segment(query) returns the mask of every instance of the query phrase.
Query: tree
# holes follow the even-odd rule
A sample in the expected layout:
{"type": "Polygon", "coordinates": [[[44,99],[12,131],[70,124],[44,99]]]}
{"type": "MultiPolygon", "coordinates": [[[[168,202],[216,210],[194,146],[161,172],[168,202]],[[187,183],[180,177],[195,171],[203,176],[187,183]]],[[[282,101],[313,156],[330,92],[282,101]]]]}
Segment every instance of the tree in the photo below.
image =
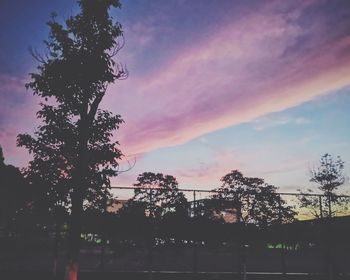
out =
{"type": "Polygon", "coordinates": [[[29,201],[27,185],[24,178],[19,169],[11,165],[6,165],[4,157],[2,148],[0,145],[0,179],[1,183],[0,188],[0,227],[4,228],[7,238],[11,232],[11,226],[16,218],[16,214],[22,209],[26,207],[26,203],[29,201]]]}
{"type": "Polygon", "coordinates": [[[68,259],[66,270],[65,279],[76,280],[78,272],[78,262],[80,249],[81,219],[85,204],[99,204],[103,207],[110,185],[110,177],[117,175],[118,160],[122,157],[117,142],[113,140],[114,132],[122,122],[120,115],[116,115],[99,107],[106,93],[108,85],[127,76],[127,71],[114,62],[113,58],[123,45],[117,40],[122,37],[121,25],[113,21],[109,14],[110,7],[120,7],[119,0],[81,0],[77,2],[81,10],[77,15],[69,17],[63,24],[56,21],[54,13],[48,24],[50,30],[49,39],[44,41],[48,52],[44,58],[36,51],[31,51],[39,63],[36,73],[31,73],[31,80],[26,86],[32,90],[34,94],[42,98],[41,107],[37,114],[38,118],[44,123],[38,127],[33,136],[26,134],[18,135],[18,145],[26,147],[33,156],[33,160],[29,163],[28,174],[42,181],[47,181],[47,190],[53,198],[57,192],[61,200],[68,201],[70,208],[70,216],[68,224],[68,259]]]}
{"type": "Polygon", "coordinates": [[[255,224],[261,227],[266,227],[276,223],[283,223],[293,221],[295,213],[291,207],[286,205],[286,203],[276,191],[278,189],[271,185],[265,183],[263,179],[258,178],[244,177],[242,173],[238,170],[234,170],[222,177],[222,186],[214,191],[217,193],[212,197],[222,203],[217,203],[215,204],[222,206],[217,209],[219,211],[226,210],[221,207],[228,207],[228,201],[232,205],[229,207],[236,209],[236,221],[245,224],[255,224]]]}
{"type": "Polygon", "coordinates": [[[182,212],[186,211],[187,201],[183,193],[179,191],[178,187],[178,183],[175,177],[168,175],[164,175],[161,173],[144,172],[138,176],[137,181],[134,185],[136,187],[134,191],[135,193],[133,199],[135,202],[144,204],[151,218],[152,217],[159,218],[168,213],[174,213],[182,212]]]}
{"type": "Polygon", "coordinates": [[[310,170],[310,182],[316,183],[318,188],[322,193],[323,197],[317,196],[312,196],[314,190],[310,189],[299,195],[299,200],[301,204],[301,207],[305,207],[310,209],[313,216],[317,218],[328,217],[332,217],[336,212],[336,210],[332,209],[332,206],[340,206],[346,198],[337,195],[336,193],[339,187],[344,184],[345,180],[344,169],[344,162],[340,156],[334,157],[326,152],[321,158],[318,166],[310,170]]]}
{"type": "Polygon", "coordinates": [[[345,177],[343,172],[344,170],[344,162],[338,155],[335,159],[334,157],[327,153],[322,156],[320,162],[320,166],[315,169],[312,169],[310,173],[311,173],[310,181],[319,184],[318,188],[323,191],[326,196],[330,195],[334,195],[334,191],[336,191],[339,186],[343,185],[345,181],[345,177]]]}

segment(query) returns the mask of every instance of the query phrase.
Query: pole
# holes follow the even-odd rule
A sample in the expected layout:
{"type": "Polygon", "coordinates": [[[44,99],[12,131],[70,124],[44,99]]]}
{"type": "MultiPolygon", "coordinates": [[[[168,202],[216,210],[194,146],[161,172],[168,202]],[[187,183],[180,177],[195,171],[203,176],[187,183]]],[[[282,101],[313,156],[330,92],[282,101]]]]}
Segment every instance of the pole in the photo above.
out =
{"type": "Polygon", "coordinates": [[[155,226],[154,219],[154,215],[155,207],[153,207],[153,193],[152,189],[150,189],[149,196],[150,203],[150,207],[149,212],[150,210],[149,216],[151,225],[149,228],[150,232],[149,245],[149,279],[152,280],[153,278],[153,247],[155,226]]]}
{"type": "Polygon", "coordinates": [[[327,238],[328,248],[327,252],[328,266],[328,278],[329,280],[333,280],[334,278],[334,266],[332,258],[332,246],[331,221],[332,217],[331,200],[331,196],[332,195],[328,194],[328,213],[327,234],[327,238]]]}
{"type": "Polygon", "coordinates": [[[53,273],[53,277],[55,280],[57,276],[57,272],[58,256],[58,252],[59,234],[59,227],[57,219],[56,218],[55,229],[54,246],[54,255],[53,268],[52,275],[53,273]]]}
{"type": "MultiPolygon", "coordinates": [[[[194,235],[193,246],[193,270],[196,274],[197,270],[197,261],[198,257],[197,246],[197,241],[195,236],[194,235]]],[[[196,211],[197,209],[196,192],[197,191],[193,190],[193,218],[195,219],[197,215],[196,211]]]]}
{"type": "Polygon", "coordinates": [[[58,254],[60,238],[60,224],[61,226],[60,219],[60,213],[58,210],[58,205],[56,205],[56,206],[54,209],[54,216],[55,222],[54,229],[55,233],[54,237],[54,241],[53,258],[54,256],[53,265],[53,269],[52,271],[53,279],[56,279],[57,275],[58,259],[58,254]]]}
{"type": "Polygon", "coordinates": [[[323,215],[322,202],[322,196],[319,196],[319,200],[320,214],[320,218],[323,219],[323,215]]]}
{"type": "Polygon", "coordinates": [[[106,231],[105,233],[106,220],[105,222],[107,207],[107,198],[105,198],[103,204],[104,202],[104,209],[102,213],[102,224],[101,243],[101,247],[100,266],[100,271],[103,272],[104,272],[105,268],[105,256],[106,238],[106,231]]]}
{"type": "Polygon", "coordinates": [[[281,195],[279,195],[278,205],[279,207],[278,213],[279,217],[280,231],[281,251],[281,263],[282,273],[285,277],[286,273],[286,269],[285,252],[285,244],[283,227],[282,210],[281,199],[281,195]]]}

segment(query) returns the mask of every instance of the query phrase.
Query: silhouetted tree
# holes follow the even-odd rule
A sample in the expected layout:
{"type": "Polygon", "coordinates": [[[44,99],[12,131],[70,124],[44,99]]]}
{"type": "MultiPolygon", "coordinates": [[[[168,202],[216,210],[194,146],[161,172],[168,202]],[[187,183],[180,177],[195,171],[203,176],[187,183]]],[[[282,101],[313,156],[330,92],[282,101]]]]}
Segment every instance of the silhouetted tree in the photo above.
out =
{"type": "Polygon", "coordinates": [[[11,227],[16,218],[16,214],[22,209],[28,205],[25,205],[29,202],[28,189],[24,178],[19,169],[11,165],[5,164],[3,152],[1,145],[0,147],[0,210],[0,227],[4,228],[7,237],[11,232],[11,227]]]}
{"type": "Polygon", "coordinates": [[[275,224],[282,224],[294,222],[296,213],[292,206],[288,206],[286,200],[282,199],[280,194],[277,193],[277,187],[266,183],[257,187],[256,191],[255,191],[253,204],[251,210],[251,214],[254,221],[257,221],[258,226],[265,227],[275,224]]]}
{"type": "Polygon", "coordinates": [[[271,185],[265,183],[263,179],[257,178],[244,177],[242,173],[237,170],[233,170],[222,178],[222,186],[214,191],[218,192],[212,198],[222,203],[217,203],[220,207],[216,210],[221,211],[228,207],[236,209],[236,221],[245,224],[255,224],[261,227],[265,227],[277,223],[283,223],[293,221],[295,213],[291,207],[286,205],[286,202],[276,192],[277,188],[271,185]],[[227,205],[230,201],[231,206],[227,205]]]}
{"type": "Polygon", "coordinates": [[[37,114],[43,123],[32,136],[24,134],[18,136],[18,145],[26,147],[34,157],[30,163],[28,173],[39,177],[39,181],[46,182],[47,191],[51,194],[51,198],[56,196],[70,203],[70,212],[68,240],[68,260],[65,279],[77,279],[79,253],[80,249],[81,221],[84,205],[88,204],[104,206],[110,185],[110,177],[117,174],[118,160],[122,155],[118,148],[118,142],[112,140],[114,130],[118,129],[122,121],[120,116],[99,108],[108,86],[117,79],[122,79],[126,77],[126,70],[115,63],[113,57],[123,45],[117,40],[122,35],[121,24],[113,22],[109,14],[110,7],[120,7],[119,0],[78,0],[80,11],[77,15],[69,17],[63,25],[57,22],[54,14],[48,24],[50,31],[49,39],[45,42],[48,54],[44,57],[33,51],[33,55],[39,61],[38,72],[31,74],[31,81],[26,87],[32,89],[33,93],[43,98],[40,109],[37,114]]]}
{"type": "Polygon", "coordinates": [[[311,196],[315,192],[311,189],[308,189],[305,193],[310,195],[300,195],[299,199],[301,206],[307,208],[311,210],[311,214],[317,218],[326,217],[332,217],[336,212],[336,210],[332,208],[332,206],[337,207],[341,206],[345,202],[346,198],[337,196],[336,192],[340,186],[344,184],[345,180],[344,169],[344,162],[340,156],[334,157],[327,153],[321,157],[320,162],[318,166],[310,170],[310,182],[314,182],[318,185],[318,189],[323,193],[323,197],[311,196]]]}
{"type": "Polygon", "coordinates": [[[150,216],[158,218],[166,214],[174,212],[185,212],[187,208],[187,201],[184,195],[178,188],[178,183],[175,177],[168,175],[164,175],[161,173],[144,172],[138,176],[137,181],[134,185],[135,187],[133,200],[139,204],[142,203],[146,206],[146,210],[148,211],[150,216]]]}

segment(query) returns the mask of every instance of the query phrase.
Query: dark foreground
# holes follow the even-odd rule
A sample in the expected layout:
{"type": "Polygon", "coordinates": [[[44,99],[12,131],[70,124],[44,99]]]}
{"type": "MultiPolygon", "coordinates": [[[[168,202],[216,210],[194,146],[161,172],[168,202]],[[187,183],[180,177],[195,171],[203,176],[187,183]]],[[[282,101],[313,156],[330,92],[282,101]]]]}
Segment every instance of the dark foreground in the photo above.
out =
{"type": "MultiPolygon", "coordinates": [[[[350,280],[350,275],[339,275],[331,278],[327,276],[318,274],[290,274],[284,275],[277,273],[258,273],[248,272],[245,279],[244,275],[240,275],[236,273],[226,272],[216,273],[200,272],[195,273],[191,272],[152,272],[154,273],[147,272],[92,272],[82,271],[79,278],[81,280],[138,280],[227,280],[277,280],[281,279],[292,280],[336,280],[350,280]]],[[[50,272],[4,272],[0,272],[0,279],[13,280],[29,280],[33,279],[38,280],[63,280],[63,273],[59,273],[56,277],[53,277],[50,272]]]]}

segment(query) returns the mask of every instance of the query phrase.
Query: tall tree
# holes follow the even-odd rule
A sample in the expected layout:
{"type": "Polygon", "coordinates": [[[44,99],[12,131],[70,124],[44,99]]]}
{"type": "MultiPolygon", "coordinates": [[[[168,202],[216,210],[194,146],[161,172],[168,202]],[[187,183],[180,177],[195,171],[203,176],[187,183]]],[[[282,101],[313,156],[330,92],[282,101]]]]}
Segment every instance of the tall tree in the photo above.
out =
{"type": "Polygon", "coordinates": [[[344,170],[344,161],[338,155],[335,159],[331,154],[326,153],[321,157],[320,164],[317,168],[312,169],[310,172],[310,181],[318,184],[318,188],[327,196],[329,195],[333,195],[336,190],[337,190],[339,186],[343,185],[345,181],[344,170]]]}
{"type": "Polygon", "coordinates": [[[310,170],[310,182],[316,183],[318,190],[322,192],[323,197],[312,196],[313,192],[313,189],[308,189],[305,195],[301,194],[299,198],[302,207],[305,207],[310,209],[313,216],[317,218],[326,217],[332,217],[337,211],[331,207],[333,206],[338,207],[348,198],[342,197],[337,195],[337,191],[341,185],[343,185],[345,181],[344,168],[344,162],[340,156],[335,157],[327,153],[321,157],[321,158],[318,166],[310,170]]]}
{"type": "Polygon", "coordinates": [[[110,177],[116,175],[117,161],[122,155],[118,147],[118,142],[113,140],[114,132],[122,122],[121,117],[105,110],[100,109],[100,104],[106,93],[108,85],[127,76],[126,68],[118,66],[113,59],[123,45],[118,39],[122,37],[121,25],[113,20],[109,14],[110,8],[120,6],[119,0],[81,0],[77,2],[80,8],[80,13],[70,17],[62,24],[57,22],[54,14],[48,24],[50,30],[49,39],[45,42],[48,54],[44,57],[34,51],[33,54],[39,62],[37,72],[31,74],[31,81],[26,86],[32,90],[34,94],[42,98],[41,108],[36,115],[44,123],[38,127],[33,136],[26,134],[18,135],[18,145],[26,147],[33,156],[28,169],[29,173],[40,177],[41,181],[47,180],[48,191],[57,193],[70,203],[70,213],[68,239],[68,259],[66,270],[65,279],[76,280],[78,276],[78,262],[80,249],[81,219],[85,203],[103,203],[109,194],[110,177]]]}

